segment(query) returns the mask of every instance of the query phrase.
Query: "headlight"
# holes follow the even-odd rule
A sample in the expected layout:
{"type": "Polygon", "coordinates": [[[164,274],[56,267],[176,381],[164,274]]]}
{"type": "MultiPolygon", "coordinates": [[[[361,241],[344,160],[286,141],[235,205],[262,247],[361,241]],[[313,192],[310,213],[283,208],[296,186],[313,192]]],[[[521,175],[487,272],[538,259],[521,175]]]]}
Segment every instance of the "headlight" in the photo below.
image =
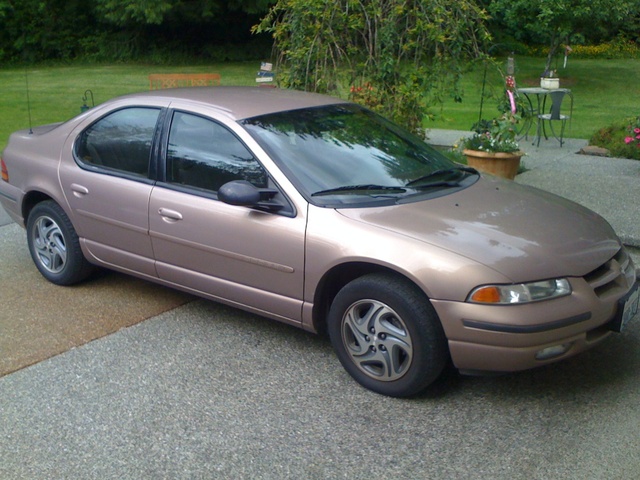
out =
{"type": "Polygon", "coordinates": [[[471,292],[467,299],[468,302],[476,303],[504,305],[526,303],[550,299],[568,295],[572,292],[570,284],[565,278],[521,284],[505,285],[489,285],[478,287],[471,292]]]}

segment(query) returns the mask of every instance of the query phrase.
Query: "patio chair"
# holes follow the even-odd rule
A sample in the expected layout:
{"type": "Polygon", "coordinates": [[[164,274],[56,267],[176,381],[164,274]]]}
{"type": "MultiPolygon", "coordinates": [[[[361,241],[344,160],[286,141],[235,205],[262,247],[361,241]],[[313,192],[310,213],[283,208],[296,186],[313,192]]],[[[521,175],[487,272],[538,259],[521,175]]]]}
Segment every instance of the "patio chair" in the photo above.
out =
{"type": "Polygon", "coordinates": [[[571,92],[567,90],[555,90],[546,94],[551,100],[551,104],[548,113],[545,113],[546,96],[541,112],[537,116],[538,120],[537,125],[537,146],[540,145],[541,132],[547,140],[548,136],[546,131],[545,122],[548,122],[552,134],[560,143],[561,148],[564,142],[564,134],[566,123],[571,117],[573,105],[573,96],[571,92]],[[561,113],[561,109],[565,96],[569,96],[571,101],[570,110],[570,115],[561,113]],[[553,126],[553,122],[560,122],[560,135],[558,136],[553,126]]]}

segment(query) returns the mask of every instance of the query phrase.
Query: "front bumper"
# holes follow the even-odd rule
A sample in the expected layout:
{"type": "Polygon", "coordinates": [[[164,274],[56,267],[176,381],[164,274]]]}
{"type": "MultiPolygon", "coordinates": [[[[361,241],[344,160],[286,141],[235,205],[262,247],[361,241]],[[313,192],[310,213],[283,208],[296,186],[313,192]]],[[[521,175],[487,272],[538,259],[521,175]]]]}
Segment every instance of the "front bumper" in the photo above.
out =
{"type": "Polygon", "coordinates": [[[616,256],[594,271],[583,277],[570,279],[573,291],[571,295],[556,299],[520,305],[493,306],[449,301],[432,301],[441,321],[447,337],[452,361],[458,370],[482,372],[486,371],[503,372],[523,370],[554,362],[575,355],[600,343],[611,334],[610,325],[619,309],[619,300],[629,293],[636,281],[637,273],[633,264],[625,250],[621,249],[616,256]],[[557,351],[556,355],[546,356],[540,352],[557,351]]]}

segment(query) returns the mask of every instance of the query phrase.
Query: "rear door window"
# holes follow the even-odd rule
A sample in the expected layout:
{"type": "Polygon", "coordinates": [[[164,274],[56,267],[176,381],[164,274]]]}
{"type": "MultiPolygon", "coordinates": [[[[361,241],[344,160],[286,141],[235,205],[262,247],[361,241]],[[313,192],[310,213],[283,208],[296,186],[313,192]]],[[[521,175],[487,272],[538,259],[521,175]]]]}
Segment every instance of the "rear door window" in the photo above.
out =
{"type": "Polygon", "coordinates": [[[76,157],[79,162],[86,165],[112,171],[125,173],[148,178],[152,144],[160,109],[141,107],[134,107],[116,111],[102,118],[83,131],[76,142],[75,151],[76,157]]]}

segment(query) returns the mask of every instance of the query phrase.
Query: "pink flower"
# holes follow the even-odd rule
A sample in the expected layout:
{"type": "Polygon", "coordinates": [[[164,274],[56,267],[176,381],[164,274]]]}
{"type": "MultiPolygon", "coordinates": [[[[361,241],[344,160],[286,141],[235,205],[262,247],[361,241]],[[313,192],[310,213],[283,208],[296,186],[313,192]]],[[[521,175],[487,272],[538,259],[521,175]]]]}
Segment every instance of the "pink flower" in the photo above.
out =
{"type": "Polygon", "coordinates": [[[633,142],[634,141],[633,137],[630,137],[629,136],[625,137],[625,140],[624,140],[626,144],[629,144],[633,142]]]}
{"type": "Polygon", "coordinates": [[[639,134],[640,134],[640,127],[636,127],[634,130],[634,133],[639,134]]]}

